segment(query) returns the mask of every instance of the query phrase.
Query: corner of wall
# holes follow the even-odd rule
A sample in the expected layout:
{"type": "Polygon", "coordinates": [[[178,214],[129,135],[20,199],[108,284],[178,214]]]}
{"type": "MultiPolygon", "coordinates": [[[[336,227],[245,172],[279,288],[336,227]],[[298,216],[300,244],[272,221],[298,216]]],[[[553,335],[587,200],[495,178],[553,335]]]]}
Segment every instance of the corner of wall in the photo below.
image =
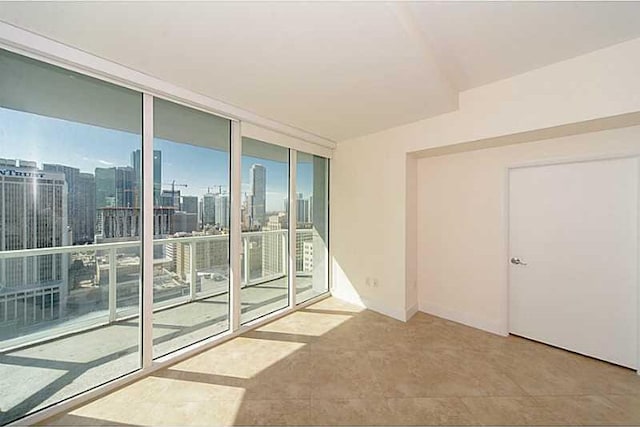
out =
{"type": "Polygon", "coordinates": [[[480,318],[470,314],[449,309],[433,304],[428,303],[420,305],[420,311],[429,314],[462,324],[498,335],[503,336],[508,336],[508,326],[503,322],[497,322],[493,320],[484,318],[480,318]]]}
{"type": "Polygon", "coordinates": [[[331,240],[333,283],[332,295],[362,306],[402,321],[406,318],[407,299],[406,290],[405,237],[405,183],[404,174],[406,159],[405,152],[392,149],[387,140],[383,138],[376,142],[354,140],[339,143],[334,155],[332,166],[331,218],[332,236],[331,240]],[[383,195],[393,195],[394,201],[382,204],[375,203],[383,195]],[[381,163],[380,156],[387,160],[381,163]]]}
{"type": "Polygon", "coordinates": [[[418,310],[417,304],[409,310],[404,311],[395,309],[379,303],[375,300],[365,298],[361,297],[355,293],[346,292],[344,287],[341,287],[331,292],[332,296],[343,301],[384,315],[395,319],[404,322],[408,321],[418,310]]]}
{"type": "Polygon", "coordinates": [[[405,321],[409,321],[419,310],[419,307],[417,301],[415,304],[411,306],[406,310],[405,317],[405,321]]]}
{"type": "Polygon", "coordinates": [[[405,189],[406,193],[405,202],[405,305],[406,311],[405,316],[408,321],[418,310],[417,263],[417,159],[409,153],[406,155],[405,166],[405,189]]]}

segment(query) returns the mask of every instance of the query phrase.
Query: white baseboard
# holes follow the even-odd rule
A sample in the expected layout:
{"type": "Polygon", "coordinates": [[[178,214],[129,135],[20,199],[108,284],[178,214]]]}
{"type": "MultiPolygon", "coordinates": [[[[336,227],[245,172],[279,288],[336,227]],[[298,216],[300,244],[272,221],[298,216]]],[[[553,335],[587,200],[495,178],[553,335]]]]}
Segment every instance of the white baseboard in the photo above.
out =
{"type": "Polygon", "coordinates": [[[406,321],[409,321],[419,310],[419,308],[418,303],[416,303],[406,310],[406,314],[405,317],[406,321]]]}
{"type": "Polygon", "coordinates": [[[342,292],[336,289],[332,289],[331,292],[332,297],[336,298],[347,303],[355,305],[359,307],[366,308],[364,304],[359,298],[359,297],[342,292]]]}
{"type": "MultiPolygon", "coordinates": [[[[361,297],[356,297],[334,290],[331,295],[336,298],[351,304],[368,309],[393,318],[404,322],[408,319],[406,310],[395,309],[388,307],[374,300],[361,297]]],[[[416,311],[417,313],[417,306],[416,311]]]]}
{"type": "Polygon", "coordinates": [[[472,327],[486,331],[497,335],[506,336],[508,335],[508,330],[505,322],[501,322],[490,319],[476,317],[471,315],[432,304],[424,304],[420,304],[420,311],[472,327]]]}
{"type": "Polygon", "coordinates": [[[403,309],[397,309],[385,306],[377,301],[363,298],[363,302],[366,308],[375,311],[379,313],[393,318],[405,322],[406,320],[406,311],[403,309]]]}

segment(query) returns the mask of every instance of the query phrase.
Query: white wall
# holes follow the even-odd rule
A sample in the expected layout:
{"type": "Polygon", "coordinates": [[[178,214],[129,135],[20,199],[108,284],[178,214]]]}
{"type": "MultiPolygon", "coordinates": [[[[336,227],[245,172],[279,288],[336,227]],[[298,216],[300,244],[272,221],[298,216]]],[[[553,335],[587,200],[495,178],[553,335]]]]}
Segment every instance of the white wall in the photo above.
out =
{"type": "Polygon", "coordinates": [[[567,137],[423,159],[418,160],[417,184],[417,209],[419,213],[417,224],[417,266],[419,289],[419,309],[424,311],[500,334],[507,334],[507,264],[505,231],[507,226],[505,214],[506,168],[511,165],[547,159],[566,159],[615,154],[640,153],[640,126],[578,135],[567,137]]]}
{"type": "MultiPolygon", "coordinates": [[[[408,154],[431,148],[528,132],[640,111],[640,38],[484,86],[464,92],[460,95],[460,107],[457,111],[355,139],[340,142],[334,156],[331,202],[332,218],[332,242],[334,295],[360,302],[369,307],[400,319],[406,318],[408,310],[416,304],[415,293],[411,291],[411,256],[406,256],[412,242],[406,237],[415,233],[415,224],[411,224],[411,213],[406,209],[413,204],[407,197],[407,179],[412,176],[406,165],[414,161],[408,154]],[[366,277],[378,278],[378,287],[366,286],[366,277]]],[[[421,211],[414,214],[420,218],[421,211]]],[[[423,260],[416,258],[418,265],[423,260]]]]}

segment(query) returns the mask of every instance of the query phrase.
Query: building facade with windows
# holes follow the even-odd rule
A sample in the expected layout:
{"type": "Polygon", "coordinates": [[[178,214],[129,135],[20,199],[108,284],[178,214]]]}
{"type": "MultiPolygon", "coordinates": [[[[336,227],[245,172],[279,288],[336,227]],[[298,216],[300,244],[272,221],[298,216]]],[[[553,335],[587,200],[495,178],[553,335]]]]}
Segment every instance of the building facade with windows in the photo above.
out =
{"type": "MultiPolygon", "coordinates": [[[[8,251],[65,246],[69,245],[71,234],[68,223],[68,196],[64,173],[45,171],[37,168],[35,162],[17,161],[3,159],[0,165],[0,251],[8,251]]],[[[29,324],[40,320],[44,313],[36,307],[35,298],[39,297],[56,305],[55,316],[59,315],[58,310],[65,305],[58,303],[67,296],[68,279],[68,254],[48,254],[43,255],[0,260],[0,300],[5,303],[0,305],[0,322],[15,322],[29,324]]]]}

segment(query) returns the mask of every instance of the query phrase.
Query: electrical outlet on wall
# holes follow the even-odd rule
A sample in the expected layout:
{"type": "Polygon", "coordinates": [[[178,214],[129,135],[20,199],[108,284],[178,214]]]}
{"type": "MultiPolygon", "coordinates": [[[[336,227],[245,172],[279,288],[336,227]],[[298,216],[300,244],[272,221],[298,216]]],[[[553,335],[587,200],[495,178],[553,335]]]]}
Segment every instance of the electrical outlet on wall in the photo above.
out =
{"type": "Polygon", "coordinates": [[[374,288],[379,286],[378,278],[366,277],[365,281],[365,285],[368,287],[374,287],[374,288]]]}

